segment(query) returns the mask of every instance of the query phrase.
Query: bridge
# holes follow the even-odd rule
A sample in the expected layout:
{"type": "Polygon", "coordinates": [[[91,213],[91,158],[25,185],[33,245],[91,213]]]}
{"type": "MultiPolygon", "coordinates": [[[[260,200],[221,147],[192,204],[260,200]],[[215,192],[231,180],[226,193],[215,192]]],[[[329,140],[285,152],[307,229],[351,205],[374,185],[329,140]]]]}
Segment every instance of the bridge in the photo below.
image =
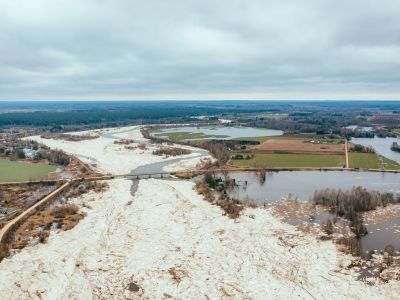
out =
{"type": "Polygon", "coordinates": [[[247,172],[260,172],[299,171],[351,171],[358,172],[362,171],[367,172],[375,172],[400,173],[400,170],[365,169],[347,168],[313,168],[308,168],[235,168],[218,168],[199,170],[191,170],[171,172],[156,172],[138,173],[118,174],[114,175],[110,174],[88,177],[78,177],[66,180],[49,180],[20,182],[10,182],[0,183],[0,187],[7,185],[29,184],[42,183],[48,183],[61,184],[61,186],[30,207],[7,223],[0,230],[0,244],[6,243],[8,236],[24,221],[38,210],[47,205],[74,183],[79,182],[90,181],[109,180],[121,178],[131,179],[160,178],[171,176],[175,176],[179,178],[187,178],[205,174],[206,173],[218,173],[247,172]]]}
{"type": "Polygon", "coordinates": [[[303,167],[271,168],[246,168],[231,167],[227,168],[215,168],[195,170],[186,170],[170,172],[148,172],[136,173],[114,174],[103,174],[96,176],[79,176],[72,179],[44,180],[16,182],[0,182],[0,186],[11,185],[29,184],[48,183],[63,183],[69,180],[78,181],[76,180],[85,181],[108,180],[122,178],[132,179],[163,178],[169,176],[175,176],[179,178],[187,178],[205,174],[206,173],[223,173],[246,172],[269,172],[292,171],[340,171],[363,172],[395,173],[400,173],[400,169],[366,169],[354,168],[332,167],[327,167],[323,168],[319,167],[303,167]]]}

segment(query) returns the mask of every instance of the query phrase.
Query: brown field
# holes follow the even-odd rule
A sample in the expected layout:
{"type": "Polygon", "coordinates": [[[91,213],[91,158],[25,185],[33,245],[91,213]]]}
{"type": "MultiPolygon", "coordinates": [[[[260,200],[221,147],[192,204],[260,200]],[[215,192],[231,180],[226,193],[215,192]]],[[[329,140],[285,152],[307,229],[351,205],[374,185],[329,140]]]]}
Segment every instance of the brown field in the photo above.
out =
{"type": "Polygon", "coordinates": [[[313,143],[302,140],[278,139],[270,139],[259,145],[254,147],[253,150],[258,153],[271,153],[304,154],[343,154],[345,150],[344,148],[344,144],[328,143],[313,143]]]}

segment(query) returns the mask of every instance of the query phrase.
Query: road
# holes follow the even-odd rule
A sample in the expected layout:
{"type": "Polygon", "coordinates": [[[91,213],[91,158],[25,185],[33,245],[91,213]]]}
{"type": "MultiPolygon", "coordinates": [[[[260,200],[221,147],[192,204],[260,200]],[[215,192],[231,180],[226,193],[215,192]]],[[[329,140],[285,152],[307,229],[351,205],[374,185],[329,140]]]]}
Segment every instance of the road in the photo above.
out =
{"type": "Polygon", "coordinates": [[[13,226],[33,212],[41,205],[52,199],[52,198],[60,193],[70,185],[73,181],[71,180],[65,183],[57,189],[43,198],[43,199],[39,201],[12,220],[5,225],[0,231],[0,243],[2,243],[4,238],[9,230],[12,229],[13,226]]]}
{"type": "MultiPolygon", "coordinates": [[[[106,175],[93,177],[82,177],[69,180],[57,189],[29,208],[5,225],[0,231],[0,242],[2,242],[7,232],[16,224],[35,210],[36,208],[50,200],[65,189],[69,187],[72,183],[82,181],[110,180],[117,178],[126,178],[130,179],[135,178],[139,179],[142,178],[148,178],[157,176],[164,177],[162,176],[181,175],[201,175],[210,172],[214,173],[233,172],[255,172],[261,170],[258,168],[221,168],[219,169],[193,170],[174,172],[139,173],[135,174],[106,175]]],[[[261,169],[267,171],[344,171],[342,170],[351,171],[362,171],[377,172],[400,173],[400,170],[364,169],[366,170],[351,168],[349,168],[347,140],[345,145],[346,157],[346,168],[312,168],[314,167],[306,168],[285,168],[261,169]]],[[[21,183],[2,183],[0,185],[11,184],[22,184],[21,183]]],[[[36,182],[36,183],[40,183],[41,181],[36,182]]],[[[49,182],[47,181],[42,181],[43,182],[49,182]]]]}
{"type": "Polygon", "coordinates": [[[349,169],[349,164],[348,149],[348,142],[346,138],[345,143],[345,154],[346,164],[345,168],[348,169],[349,169]]]}

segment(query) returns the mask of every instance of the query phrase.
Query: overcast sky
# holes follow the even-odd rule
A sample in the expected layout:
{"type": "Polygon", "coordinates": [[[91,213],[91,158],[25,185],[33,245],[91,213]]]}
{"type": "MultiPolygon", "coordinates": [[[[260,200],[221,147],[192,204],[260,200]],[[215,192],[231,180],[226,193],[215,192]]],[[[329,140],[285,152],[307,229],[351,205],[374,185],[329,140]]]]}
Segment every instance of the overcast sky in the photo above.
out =
{"type": "Polygon", "coordinates": [[[29,99],[219,99],[400,99],[400,0],[313,0],[273,1],[265,0],[229,1],[215,0],[210,1],[132,0],[0,0],[0,100],[29,99]]]}

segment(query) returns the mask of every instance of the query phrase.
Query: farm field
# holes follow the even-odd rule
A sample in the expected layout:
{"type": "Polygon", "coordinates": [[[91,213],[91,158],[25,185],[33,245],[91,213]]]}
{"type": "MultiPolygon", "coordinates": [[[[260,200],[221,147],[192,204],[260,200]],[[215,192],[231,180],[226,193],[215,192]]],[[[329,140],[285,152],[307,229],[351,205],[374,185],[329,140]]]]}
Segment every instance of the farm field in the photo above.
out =
{"type": "Polygon", "coordinates": [[[259,165],[264,165],[268,167],[277,168],[281,167],[286,168],[294,167],[292,168],[309,167],[342,167],[344,163],[344,155],[334,155],[312,154],[262,154],[256,153],[253,158],[246,160],[233,160],[233,165],[241,167],[253,167],[259,165]]]}
{"type": "Polygon", "coordinates": [[[36,163],[21,162],[17,161],[11,161],[7,159],[0,159],[0,182],[17,181],[23,181],[36,180],[44,177],[50,173],[50,172],[54,172],[57,168],[56,166],[44,164],[36,163]]]}
{"type": "Polygon", "coordinates": [[[357,153],[349,152],[349,167],[352,168],[386,169],[400,169],[400,165],[394,161],[380,155],[373,153],[357,153]]]}
{"type": "Polygon", "coordinates": [[[324,142],[317,142],[313,143],[308,140],[294,139],[267,139],[264,143],[253,148],[254,151],[261,153],[280,153],[303,154],[335,154],[340,155],[344,153],[344,144],[332,143],[324,142]]]}

